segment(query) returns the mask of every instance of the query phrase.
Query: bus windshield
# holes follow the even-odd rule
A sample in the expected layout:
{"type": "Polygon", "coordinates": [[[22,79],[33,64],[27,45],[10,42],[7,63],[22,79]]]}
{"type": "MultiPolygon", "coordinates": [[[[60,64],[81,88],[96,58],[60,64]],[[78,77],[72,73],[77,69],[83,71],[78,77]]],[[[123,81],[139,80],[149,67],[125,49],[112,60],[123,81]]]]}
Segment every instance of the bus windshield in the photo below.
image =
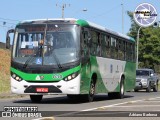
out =
{"type": "Polygon", "coordinates": [[[51,65],[64,64],[77,61],[79,59],[80,39],[80,28],[76,25],[56,24],[44,24],[42,25],[21,25],[17,26],[15,35],[14,39],[13,52],[13,61],[23,64],[34,65],[51,65]]]}

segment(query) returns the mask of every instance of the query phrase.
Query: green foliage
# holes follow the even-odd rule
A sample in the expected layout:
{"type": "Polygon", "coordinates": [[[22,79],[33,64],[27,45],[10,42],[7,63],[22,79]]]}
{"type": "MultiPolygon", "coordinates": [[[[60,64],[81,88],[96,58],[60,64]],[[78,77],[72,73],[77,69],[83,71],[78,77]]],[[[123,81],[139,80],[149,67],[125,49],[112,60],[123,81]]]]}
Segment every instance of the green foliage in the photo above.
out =
{"type": "MultiPolygon", "coordinates": [[[[154,28],[153,26],[149,26],[151,27],[143,28],[140,30],[139,43],[139,62],[140,60],[139,66],[145,68],[151,68],[155,70],[155,71],[160,73],[160,28],[154,28]]],[[[139,28],[139,27],[135,22],[133,17],[133,13],[128,11],[127,13],[131,20],[131,27],[129,33],[127,34],[135,39],[137,38],[137,32],[139,28]]]]}

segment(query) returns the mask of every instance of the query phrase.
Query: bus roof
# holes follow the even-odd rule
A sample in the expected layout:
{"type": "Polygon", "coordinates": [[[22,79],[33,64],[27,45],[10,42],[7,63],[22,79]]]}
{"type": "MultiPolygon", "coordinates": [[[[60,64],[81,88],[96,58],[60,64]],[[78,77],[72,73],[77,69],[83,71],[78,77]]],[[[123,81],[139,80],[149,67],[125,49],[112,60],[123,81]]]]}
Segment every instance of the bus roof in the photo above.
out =
{"type": "Polygon", "coordinates": [[[120,37],[130,40],[135,42],[135,40],[133,38],[118,32],[113,31],[104,27],[89,21],[84,20],[80,19],[70,18],[52,18],[50,19],[41,19],[27,20],[21,22],[18,24],[32,23],[32,24],[36,23],[34,24],[42,23],[46,23],[47,21],[50,22],[70,22],[74,23],[73,22],[80,25],[80,26],[84,26],[88,27],[86,26],[90,27],[88,26],[104,31],[120,37]]]}

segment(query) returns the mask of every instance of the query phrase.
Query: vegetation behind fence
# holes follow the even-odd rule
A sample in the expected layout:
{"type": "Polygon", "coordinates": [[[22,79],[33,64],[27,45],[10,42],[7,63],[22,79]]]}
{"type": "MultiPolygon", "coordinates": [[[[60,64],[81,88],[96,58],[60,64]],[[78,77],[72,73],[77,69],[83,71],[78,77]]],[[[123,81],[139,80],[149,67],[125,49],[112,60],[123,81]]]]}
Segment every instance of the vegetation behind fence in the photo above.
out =
{"type": "Polygon", "coordinates": [[[10,60],[11,56],[10,58],[11,55],[10,50],[2,49],[0,47],[0,94],[2,94],[9,93],[10,91],[10,60]]]}

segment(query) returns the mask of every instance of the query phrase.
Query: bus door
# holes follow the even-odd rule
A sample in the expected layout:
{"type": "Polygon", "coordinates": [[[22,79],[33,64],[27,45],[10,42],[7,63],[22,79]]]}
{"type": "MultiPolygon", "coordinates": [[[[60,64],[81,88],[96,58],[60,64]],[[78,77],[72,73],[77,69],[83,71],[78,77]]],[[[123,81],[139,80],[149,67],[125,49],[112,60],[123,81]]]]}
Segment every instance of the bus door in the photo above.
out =
{"type": "Polygon", "coordinates": [[[88,93],[89,88],[90,84],[90,73],[91,69],[90,58],[90,37],[91,39],[89,31],[87,28],[82,28],[81,37],[81,93],[88,93]]]}
{"type": "Polygon", "coordinates": [[[89,59],[90,51],[90,41],[91,39],[89,31],[87,28],[83,28],[85,29],[82,29],[81,43],[81,48],[82,52],[81,53],[83,54],[81,54],[84,61],[87,62],[85,61],[89,59]]]}

